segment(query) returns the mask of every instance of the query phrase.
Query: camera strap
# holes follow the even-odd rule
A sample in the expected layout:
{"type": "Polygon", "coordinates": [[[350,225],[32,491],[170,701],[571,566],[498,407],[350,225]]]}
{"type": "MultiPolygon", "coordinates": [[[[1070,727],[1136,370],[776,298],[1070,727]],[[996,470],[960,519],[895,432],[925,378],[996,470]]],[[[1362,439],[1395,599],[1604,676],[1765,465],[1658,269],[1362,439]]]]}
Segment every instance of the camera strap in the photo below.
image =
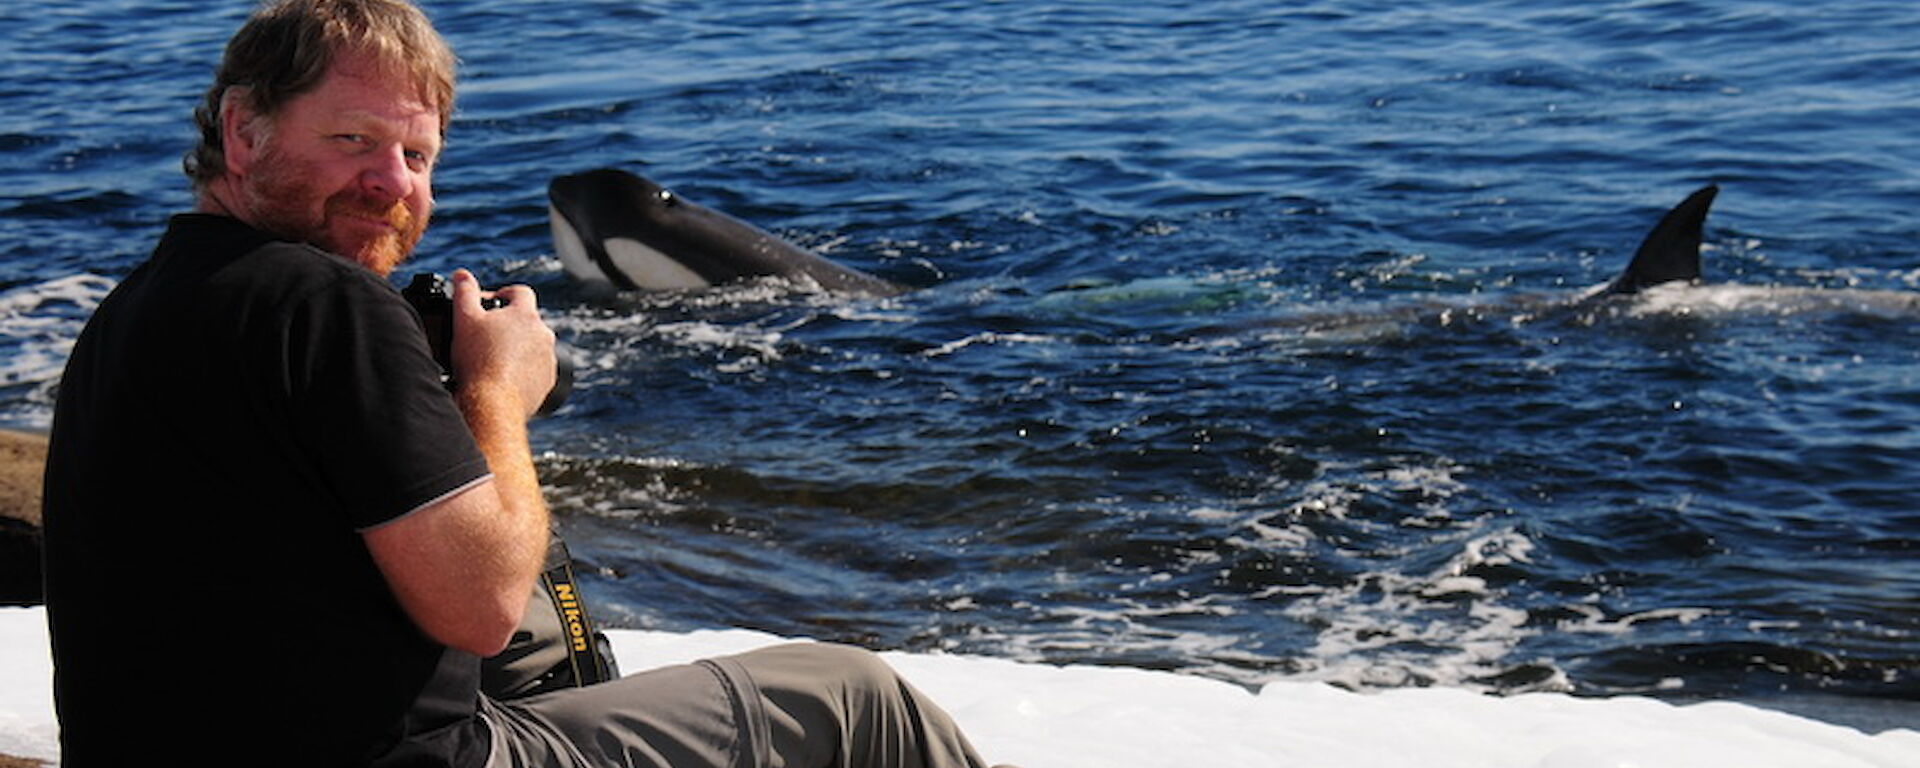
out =
{"type": "Polygon", "coordinates": [[[612,679],[612,672],[597,646],[597,635],[578,590],[572,567],[572,560],[564,542],[557,534],[549,538],[548,568],[539,576],[542,590],[550,600],[559,618],[575,685],[584,686],[612,679]]]}

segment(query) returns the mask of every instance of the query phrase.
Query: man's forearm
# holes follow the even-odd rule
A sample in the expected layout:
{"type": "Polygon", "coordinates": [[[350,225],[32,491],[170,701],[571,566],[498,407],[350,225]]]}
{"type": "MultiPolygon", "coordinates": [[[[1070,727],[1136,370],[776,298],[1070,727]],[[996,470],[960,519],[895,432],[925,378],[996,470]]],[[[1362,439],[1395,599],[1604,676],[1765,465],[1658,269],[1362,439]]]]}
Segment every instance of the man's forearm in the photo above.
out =
{"type": "Polygon", "coordinates": [[[498,551],[496,555],[504,573],[515,574],[525,593],[539,572],[548,545],[549,517],[532,459],[523,410],[509,387],[476,382],[461,388],[457,401],[494,476],[494,488],[499,497],[501,518],[496,533],[498,551]]]}

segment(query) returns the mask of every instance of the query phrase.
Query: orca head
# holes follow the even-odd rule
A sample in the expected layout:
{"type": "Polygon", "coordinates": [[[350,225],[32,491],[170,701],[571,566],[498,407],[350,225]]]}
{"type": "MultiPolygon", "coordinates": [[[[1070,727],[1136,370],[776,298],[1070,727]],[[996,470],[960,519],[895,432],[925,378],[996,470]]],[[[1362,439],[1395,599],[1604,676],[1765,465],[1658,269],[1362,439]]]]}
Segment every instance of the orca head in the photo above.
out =
{"type": "Polygon", "coordinates": [[[1663,216],[1645,238],[1627,268],[1602,291],[1601,295],[1630,294],[1664,283],[1679,281],[1697,281],[1701,278],[1700,253],[1704,221],[1718,190],[1717,185],[1710,184],[1697,190],[1663,216]]]}
{"type": "Polygon", "coordinates": [[[839,265],[749,223],[685,199],[647,179],[618,169],[600,169],[554,178],[549,184],[550,220],[556,252],[570,276],[590,284],[606,285],[619,290],[702,289],[733,281],[765,276],[790,279],[822,290],[891,297],[904,288],[858,270],[839,265]]]}
{"type": "Polygon", "coordinates": [[[606,284],[620,290],[665,290],[710,287],[713,283],[660,246],[659,234],[673,225],[673,213],[680,203],[671,191],[647,179],[619,169],[604,168],[554,178],[549,185],[549,217],[556,255],[569,275],[588,284],[606,284]]]}

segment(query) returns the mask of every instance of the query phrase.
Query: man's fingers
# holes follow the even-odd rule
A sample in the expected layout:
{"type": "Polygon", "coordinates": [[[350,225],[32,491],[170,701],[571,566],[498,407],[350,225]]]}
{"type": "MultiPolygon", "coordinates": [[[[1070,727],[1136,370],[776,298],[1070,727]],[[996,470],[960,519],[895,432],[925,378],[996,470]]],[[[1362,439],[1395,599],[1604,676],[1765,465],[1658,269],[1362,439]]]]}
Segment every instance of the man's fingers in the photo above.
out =
{"type": "Polygon", "coordinates": [[[482,290],[471,272],[463,268],[454,270],[451,277],[452,289],[452,300],[457,311],[469,313],[481,311],[482,290]]]}
{"type": "Polygon", "coordinates": [[[499,289],[493,294],[496,298],[501,300],[502,304],[520,307],[527,310],[537,309],[537,295],[532,287],[522,284],[514,284],[499,289]]]}

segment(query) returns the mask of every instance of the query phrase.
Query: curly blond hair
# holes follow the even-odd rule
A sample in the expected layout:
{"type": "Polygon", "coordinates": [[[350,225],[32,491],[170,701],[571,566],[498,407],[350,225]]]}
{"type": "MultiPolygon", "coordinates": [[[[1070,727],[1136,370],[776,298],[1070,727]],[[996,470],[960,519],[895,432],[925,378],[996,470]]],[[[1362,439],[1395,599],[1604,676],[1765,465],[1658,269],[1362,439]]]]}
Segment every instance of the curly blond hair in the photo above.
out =
{"type": "Polygon", "coordinates": [[[443,136],[453,109],[456,60],[450,48],[421,11],[407,0],[281,0],[259,8],[229,41],[213,84],[194,113],[200,143],[183,158],[183,169],[197,188],[226,174],[221,122],[222,104],[235,87],[254,114],[270,118],[285,102],[316,87],[342,52],[365,55],[392,74],[413,84],[423,102],[437,107],[443,136]]]}

